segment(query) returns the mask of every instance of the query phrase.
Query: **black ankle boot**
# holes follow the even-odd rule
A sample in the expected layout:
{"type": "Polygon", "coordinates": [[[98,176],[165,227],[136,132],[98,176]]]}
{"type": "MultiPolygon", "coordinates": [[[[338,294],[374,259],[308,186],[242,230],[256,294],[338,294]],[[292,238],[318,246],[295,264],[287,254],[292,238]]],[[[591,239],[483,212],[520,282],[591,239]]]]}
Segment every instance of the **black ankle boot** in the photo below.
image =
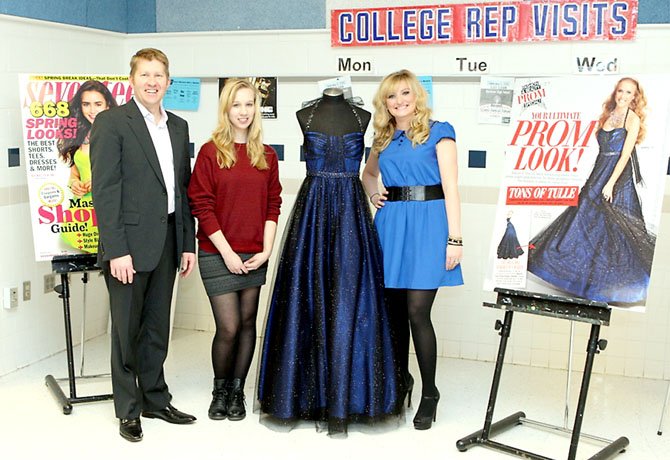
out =
{"type": "Polygon", "coordinates": [[[245,402],[245,397],[243,389],[244,387],[244,380],[235,377],[230,383],[229,389],[228,410],[228,418],[232,421],[238,421],[244,419],[246,415],[245,402]]]}
{"type": "Polygon", "coordinates": [[[413,420],[414,427],[418,430],[426,430],[431,428],[433,422],[436,421],[436,415],[437,407],[440,397],[439,391],[435,390],[438,392],[434,395],[428,396],[422,396],[420,404],[416,414],[413,420]]]}
{"type": "Polygon", "coordinates": [[[209,408],[208,413],[209,418],[215,420],[222,420],[226,418],[228,414],[228,389],[230,382],[226,379],[214,379],[212,395],[212,401],[209,408]]]}

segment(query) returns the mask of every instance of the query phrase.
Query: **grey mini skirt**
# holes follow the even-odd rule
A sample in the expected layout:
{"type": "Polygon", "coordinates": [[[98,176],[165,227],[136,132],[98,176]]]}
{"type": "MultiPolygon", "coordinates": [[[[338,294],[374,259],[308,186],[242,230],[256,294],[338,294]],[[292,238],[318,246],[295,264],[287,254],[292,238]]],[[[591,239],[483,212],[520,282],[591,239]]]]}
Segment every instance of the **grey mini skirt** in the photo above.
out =
{"type": "MultiPolygon", "coordinates": [[[[265,284],[268,264],[267,262],[257,269],[241,275],[231,273],[226,266],[222,256],[219,254],[213,254],[198,250],[198,263],[201,276],[207,295],[211,297],[238,291],[248,288],[261,286],[265,284]]],[[[245,262],[255,254],[239,254],[240,258],[245,262]]]]}

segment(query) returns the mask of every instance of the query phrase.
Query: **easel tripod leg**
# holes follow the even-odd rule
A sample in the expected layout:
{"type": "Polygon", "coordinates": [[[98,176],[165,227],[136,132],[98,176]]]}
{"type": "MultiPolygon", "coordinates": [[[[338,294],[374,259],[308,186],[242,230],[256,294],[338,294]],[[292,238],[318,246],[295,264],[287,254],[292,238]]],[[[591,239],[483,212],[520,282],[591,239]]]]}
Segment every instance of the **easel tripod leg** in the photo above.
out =
{"type": "Polygon", "coordinates": [[[465,451],[471,444],[480,444],[488,440],[490,436],[498,432],[504,431],[507,428],[519,424],[519,418],[525,417],[525,414],[518,412],[494,424],[492,422],[502,371],[507,342],[511,329],[513,314],[511,310],[505,312],[504,322],[496,321],[496,330],[500,330],[500,334],[501,338],[497,357],[487,410],[483,429],[461,439],[456,444],[459,451],[465,451]]]}
{"type": "Polygon", "coordinates": [[[664,403],[662,410],[659,426],[657,433],[659,436],[662,435],[663,429],[664,420],[669,400],[670,402],[670,382],[669,380],[664,403]]]}
{"type": "Polygon", "coordinates": [[[587,347],[587,355],[578,402],[572,434],[568,460],[574,460],[576,457],[577,449],[583,420],[583,416],[587,398],[594,358],[598,348],[598,339],[600,326],[594,324],[591,328],[590,336],[587,347]]]}
{"type": "Polygon", "coordinates": [[[71,414],[72,410],[72,405],[69,400],[63,392],[62,389],[56,380],[52,375],[47,375],[45,378],[45,383],[62,408],[63,413],[67,415],[71,414]]]}
{"type": "MultiPolygon", "coordinates": [[[[592,372],[595,355],[606,346],[606,341],[599,341],[599,337],[600,325],[593,324],[591,328],[591,332],[587,348],[587,354],[579,397],[572,434],[568,460],[574,460],[576,456],[579,439],[581,435],[581,428],[587,399],[588,389],[592,372]]],[[[610,443],[604,448],[590,458],[590,460],[604,460],[612,458],[619,453],[624,451],[629,444],[629,440],[625,437],[621,437],[610,443]]]]}
{"type": "MultiPolygon", "coordinates": [[[[525,412],[520,411],[491,424],[488,434],[488,437],[493,437],[500,433],[505,431],[510,428],[521,424],[522,423],[521,419],[526,418],[525,412]]],[[[483,430],[479,430],[457,441],[456,445],[458,450],[462,452],[466,451],[472,445],[481,443],[483,440],[483,430]]]]}
{"type": "Polygon", "coordinates": [[[63,308],[67,361],[70,396],[69,398],[65,395],[55,378],[51,375],[47,375],[45,379],[45,383],[60,404],[65,415],[69,415],[72,411],[72,406],[71,401],[77,398],[76,393],[74,363],[72,333],[70,308],[69,299],[70,295],[68,274],[64,272],[61,276],[61,285],[54,290],[59,293],[59,297],[63,299],[63,308]]]}

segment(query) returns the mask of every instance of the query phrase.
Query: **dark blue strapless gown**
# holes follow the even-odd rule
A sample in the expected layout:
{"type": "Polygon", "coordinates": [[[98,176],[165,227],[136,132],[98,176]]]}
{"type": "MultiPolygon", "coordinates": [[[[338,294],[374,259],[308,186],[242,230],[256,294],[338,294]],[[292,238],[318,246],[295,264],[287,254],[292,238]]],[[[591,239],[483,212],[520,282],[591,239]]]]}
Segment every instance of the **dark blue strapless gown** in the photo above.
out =
{"type": "Polygon", "coordinates": [[[599,151],[593,170],[580,192],[578,206],[569,207],[548,226],[530,241],[535,248],[529,251],[528,270],[545,281],[570,294],[587,299],[617,304],[637,303],[646,299],[656,237],[647,231],[635,185],[632,164],[635,160],[635,150],[615,184],[612,203],[606,202],[602,196],[602,189],[609,179],[620,156],[627,133],[626,128],[619,128],[609,131],[601,129],[597,132],[599,151]]]}
{"type": "Polygon", "coordinates": [[[511,222],[510,218],[507,218],[506,230],[497,248],[497,258],[502,259],[515,259],[524,254],[524,252],[519,243],[515,228],[511,222]]]}
{"type": "Polygon", "coordinates": [[[359,132],[338,136],[329,136],[316,132],[307,132],[305,136],[305,152],[307,175],[300,189],[286,229],[268,314],[259,372],[258,397],[263,421],[279,427],[289,427],[299,420],[314,420],[320,429],[327,425],[329,434],[345,433],[350,422],[377,422],[399,413],[399,372],[394,359],[389,320],[383,295],[383,266],[381,250],[365,194],[358,176],[364,145],[363,134],[359,132]]]}

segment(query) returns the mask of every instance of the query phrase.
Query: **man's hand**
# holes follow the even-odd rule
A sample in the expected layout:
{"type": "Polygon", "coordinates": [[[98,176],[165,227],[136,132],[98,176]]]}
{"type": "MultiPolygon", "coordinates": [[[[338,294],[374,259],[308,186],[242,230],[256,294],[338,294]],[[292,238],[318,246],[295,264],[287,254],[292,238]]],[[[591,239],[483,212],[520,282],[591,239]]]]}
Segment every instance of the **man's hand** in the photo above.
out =
{"type": "Polygon", "coordinates": [[[191,272],[195,266],[196,257],[195,253],[185,252],[182,253],[180,270],[180,276],[185,279],[191,272]]]}
{"type": "Polygon", "coordinates": [[[133,282],[133,275],[136,273],[134,269],[131,255],[126,255],[110,260],[110,271],[112,276],[124,284],[128,284],[133,282]]]}

